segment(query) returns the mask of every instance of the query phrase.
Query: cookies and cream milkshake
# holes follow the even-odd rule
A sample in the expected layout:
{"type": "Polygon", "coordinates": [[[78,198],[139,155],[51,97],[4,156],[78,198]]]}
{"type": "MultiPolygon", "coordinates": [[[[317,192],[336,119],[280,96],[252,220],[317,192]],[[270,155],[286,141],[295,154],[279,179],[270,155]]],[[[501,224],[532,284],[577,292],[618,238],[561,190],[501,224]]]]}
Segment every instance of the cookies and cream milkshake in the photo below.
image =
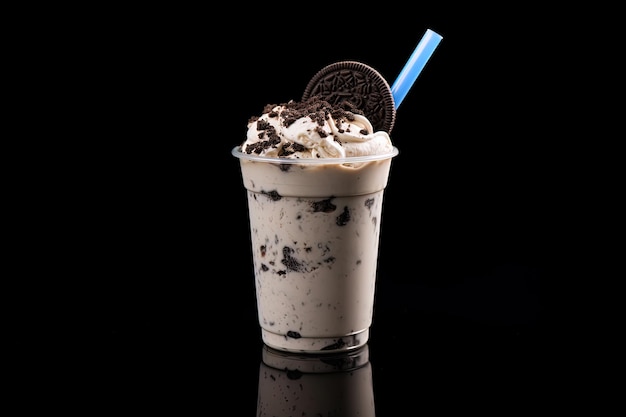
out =
{"type": "Polygon", "coordinates": [[[247,191],[258,312],[263,341],[270,347],[295,352],[330,353],[358,348],[367,342],[373,315],[383,194],[388,178],[392,159],[398,152],[385,131],[375,131],[366,117],[346,104],[339,107],[313,96],[307,101],[268,105],[261,116],[249,120],[247,141],[232,152],[240,161],[243,183],[247,191]]]}

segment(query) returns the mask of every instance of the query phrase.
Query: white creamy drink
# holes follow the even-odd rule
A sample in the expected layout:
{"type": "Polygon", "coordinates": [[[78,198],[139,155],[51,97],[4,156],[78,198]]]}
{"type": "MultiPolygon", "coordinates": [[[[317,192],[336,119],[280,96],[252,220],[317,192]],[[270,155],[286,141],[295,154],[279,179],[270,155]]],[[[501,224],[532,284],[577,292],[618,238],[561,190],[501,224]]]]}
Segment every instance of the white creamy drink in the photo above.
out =
{"type": "Polygon", "coordinates": [[[367,342],[373,316],[383,195],[387,183],[392,159],[398,152],[385,131],[374,132],[367,118],[346,106],[340,109],[314,97],[305,102],[267,106],[262,116],[251,120],[248,127],[248,136],[244,145],[233,148],[233,154],[240,159],[243,183],[247,191],[258,313],[264,343],[273,348],[294,352],[332,353],[359,348],[367,342]]]}

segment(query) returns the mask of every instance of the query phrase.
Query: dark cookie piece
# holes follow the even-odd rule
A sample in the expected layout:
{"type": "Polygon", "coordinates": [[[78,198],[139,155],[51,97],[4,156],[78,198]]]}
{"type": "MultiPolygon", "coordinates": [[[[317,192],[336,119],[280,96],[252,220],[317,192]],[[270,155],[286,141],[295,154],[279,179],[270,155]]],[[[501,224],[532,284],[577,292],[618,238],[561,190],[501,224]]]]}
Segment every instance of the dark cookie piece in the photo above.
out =
{"type": "Polygon", "coordinates": [[[389,85],[379,72],[367,65],[356,61],[341,61],[326,66],[315,74],[306,87],[302,99],[306,101],[309,97],[318,96],[333,105],[346,101],[362,111],[370,121],[375,131],[383,130],[390,134],[395,122],[396,112],[394,100],[389,85]]]}
{"type": "Polygon", "coordinates": [[[313,212],[319,212],[330,213],[336,210],[336,206],[331,202],[332,198],[330,198],[325,200],[313,202],[312,201],[311,205],[313,212]]]}
{"type": "Polygon", "coordinates": [[[346,346],[347,345],[341,338],[335,343],[322,348],[321,350],[337,350],[342,348],[346,346]]]}
{"type": "Polygon", "coordinates": [[[336,224],[339,226],[344,226],[348,224],[351,218],[350,213],[348,207],[344,207],[344,209],[342,213],[336,218],[336,224]]]}

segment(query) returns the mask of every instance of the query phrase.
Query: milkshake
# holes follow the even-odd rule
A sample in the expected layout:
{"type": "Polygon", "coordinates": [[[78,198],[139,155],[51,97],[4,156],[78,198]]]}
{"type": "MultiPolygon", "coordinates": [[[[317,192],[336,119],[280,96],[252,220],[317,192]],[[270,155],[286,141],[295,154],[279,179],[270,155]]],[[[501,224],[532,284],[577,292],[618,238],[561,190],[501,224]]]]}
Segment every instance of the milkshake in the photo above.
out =
{"type": "Polygon", "coordinates": [[[262,116],[249,121],[247,141],[231,151],[239,159],[243,183],[247,193],[258,315],[263,342],[270,347],[284,351],[310,353],[337,353],[362,347],[368,340],[373,314],[384,190],[387,184],[392,160],[398,153],[386,131],[375,131],[367,117],[345,103],[339,107],[313,96],[310,100],[266,106],[262,116]]]}
{"type": "Polygon", "coordinates": [[[383,196],[388,179],[392,160],[398,153],[389,136],[395,122],[397,108],[442,38],[429,28],[391,87],[383,76],[370,66],[356,61],[342,61],[328,65],[316,73],[306,85],[300,101],[267,105],[260,116],[249,119],[246,141],[232,149],[232,154],[239,159],[243,183],[247,191],[258,317],[265,345],[284,351],[320,354],[350,351],[366,345],[373,317],[383,196]]]}

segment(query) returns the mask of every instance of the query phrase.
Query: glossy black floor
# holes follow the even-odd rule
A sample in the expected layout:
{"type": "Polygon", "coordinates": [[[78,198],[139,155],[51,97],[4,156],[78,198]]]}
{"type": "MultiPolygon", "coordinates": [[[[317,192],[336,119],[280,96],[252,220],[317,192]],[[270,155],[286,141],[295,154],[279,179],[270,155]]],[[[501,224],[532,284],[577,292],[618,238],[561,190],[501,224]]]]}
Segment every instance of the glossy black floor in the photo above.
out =
{"type": "MultiPolygon", "coordinates": [[[[43,398],[55,405],[65,404],[85,410],[184,411],[194,410],[211,416],[220,409],[234,415],[261,415],[259,400],[263,394],[264,411],[294,409],[320,412],[309,397],[304,403],[284,393],[268,398],[261,343],[250,276],[210,274],[190,279],[141,281],[140,285],[118,280],[88,287],[99,291],[72,303],[62,316],[55,314],[36,321],[38,325],[29,330],[19,329],[12,337],[12,364],[17,366],[17,385],[29,392],[50,386],[43,398]],[[221,280],[228,280],[231,284],[212,286],[221,280]],[[48,397],[58,389],[64,393],[60,396],[48,397]]],[[[424,285],[385,281],[385,267],[380,282],[374,321],[368,346],[367,367],[357,371],[372,386],[347,384],[340,373],[321,375],[325,380],[300,380],[303,385],[317,384],[312,396],[327,413],[368,408],[358,401],[373,401],[375,416],[389,416],[403,410],[416,414],[437,407],[439,411],[480,410],[534,410],[550,391],[553,372],[546,361],[553,353],[541,326],[540,270],[510,264],[486,268],[482,276],[474,275],[445,283],[424,285]],[[333,403],[338,388],[351,403],[333,403]]]]}

